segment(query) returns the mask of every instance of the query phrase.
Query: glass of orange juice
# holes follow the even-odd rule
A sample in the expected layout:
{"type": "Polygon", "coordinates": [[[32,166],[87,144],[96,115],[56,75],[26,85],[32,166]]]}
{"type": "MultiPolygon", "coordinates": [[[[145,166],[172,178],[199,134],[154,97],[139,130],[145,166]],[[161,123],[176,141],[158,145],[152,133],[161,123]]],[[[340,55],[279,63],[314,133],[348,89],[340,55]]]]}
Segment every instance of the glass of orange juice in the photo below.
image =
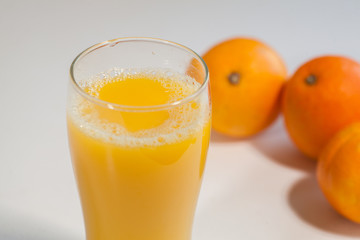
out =
{"type": "Polygon", "coordinates": [[[211,114],[208,71],[205,63],[195,52],[184,46],[164,40],[148,38],[120,38],[95,45],[80,53],[71,65],[67,110],[67,118],[69,145],[83,211],[87,240],[190,240],[194,214],[203,174],[209,142],[211,125],[211,114]]]}

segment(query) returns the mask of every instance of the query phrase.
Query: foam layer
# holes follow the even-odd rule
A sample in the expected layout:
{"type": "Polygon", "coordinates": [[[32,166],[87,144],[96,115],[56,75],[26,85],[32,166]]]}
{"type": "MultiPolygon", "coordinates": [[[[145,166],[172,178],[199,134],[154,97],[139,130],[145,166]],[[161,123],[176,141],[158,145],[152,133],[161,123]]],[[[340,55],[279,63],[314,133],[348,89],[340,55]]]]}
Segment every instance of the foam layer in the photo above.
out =
{"type": "MultiPolygon", "coordinates": [[[[126,119],[130,113],[132,119],[146,121],[150,113],[137,114],[137,113],[120,112],[116,110],[105,109],[93,103],[74,92],[70,97],[68,112],[69,117],[73,124],[80,128],[83,133],[94,138],[110,143],[130,147],[138,147],[144,145],[149,146],[153,146],[177,142],[190,137],[197,132],[202,130],[205,125],[209,120],[208,91],[201,93],[196,99],[189,102],[162,112],[166,112],[166,118],[158,125],[151,128],[132,131],[124,123],[124,121],[115,121],[102,117],[102,111],[109,111],[112,116],[119,116],[119,119],[126,119]]],[[[92,96],[99,97],[102,88],[110,83],[122,81],[129,81],[141,78],[148,78],[161,84],[161,86],[169,92],[168,104],[182,99],[194,93],[201,85],[192,78],[166,69],[111,69],[109,72],[102,73],[91,79],[82,81],[78,84],[92,96]]]]}

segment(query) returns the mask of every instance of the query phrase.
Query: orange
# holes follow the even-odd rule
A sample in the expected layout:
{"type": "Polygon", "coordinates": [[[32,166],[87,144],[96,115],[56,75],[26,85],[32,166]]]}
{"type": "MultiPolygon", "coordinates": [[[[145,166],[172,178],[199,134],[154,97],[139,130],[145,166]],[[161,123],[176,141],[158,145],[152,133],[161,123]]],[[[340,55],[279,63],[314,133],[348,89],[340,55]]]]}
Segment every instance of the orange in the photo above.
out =
{"type": "Polygon", "coordinates": [[[324,56],[312,60],[306,63],[299,68],[285,86],[283,104],[283,113],[287,129],[290,136],[299,149],[306,155],[312,158],[317,158],[323,148],[329,140],[335,133],[353,122],[360,121],[360,65],[356,62],[348,58],[337,56],[324,56]]]}
{"type": "Polygon", "coordinates": [[[360,223],[360,123],[356,123],[337,134],[333,137],[324,149],[320,156],[317,168],[317,178],[321,189],[332,206],[341,214],[347,218],[355,222],[360,223]]]}
{"type": "Polygon", "coordinates": [[[247,137],[256,134],[271,124],[277,116],[279,112],[279,96],[286,77],[286,67],[284,63],[277,53],[265,44],[253,39],[239,38],[235,38],[223,42],[210,49],[203,57],[209,69],[211,90],[213,105],[213,128],[217,131],[226,135],[237,137],[247,137]]]}

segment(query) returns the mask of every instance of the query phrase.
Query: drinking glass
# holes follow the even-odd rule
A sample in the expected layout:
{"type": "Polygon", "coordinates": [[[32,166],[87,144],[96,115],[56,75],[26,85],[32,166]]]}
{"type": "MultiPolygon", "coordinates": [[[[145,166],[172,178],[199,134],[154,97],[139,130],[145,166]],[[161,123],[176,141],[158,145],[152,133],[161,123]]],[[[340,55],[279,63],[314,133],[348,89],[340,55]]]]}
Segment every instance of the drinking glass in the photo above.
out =
{"type": "Polygon", "coordinates": [[[165,40],[149,38],[119,38],[94,45],[78,55],[71,65],[67,109],[67,121],[69,145],[83,213],[87,240],[190,240],[195,210],[204,170],[209,142],[211,125],[211,113],[208,70],[203,60],[195,52],[184,46],[165,40]]]}

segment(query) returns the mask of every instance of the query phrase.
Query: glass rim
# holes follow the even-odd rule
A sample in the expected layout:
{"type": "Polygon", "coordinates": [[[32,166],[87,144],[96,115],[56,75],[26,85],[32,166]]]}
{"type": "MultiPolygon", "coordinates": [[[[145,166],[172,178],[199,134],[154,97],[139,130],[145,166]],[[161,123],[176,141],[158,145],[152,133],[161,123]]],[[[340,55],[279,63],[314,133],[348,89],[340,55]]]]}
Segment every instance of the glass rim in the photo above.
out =
{"type": "Polygon", "coordinates": [[[143,112],[164,110],[180,106],[191,101],[201,94],[207,86],[209,81],[209,73],[208,68],[205,62],[200,55],[191,49],[183,45],[171,41],[158,38],[144,37],[122,37],[98,43],[86,49],[76,56],[72,63],[70,67],[70,79],[71,84],[79,94],[94,103],[109,109],[115,110],[135,112],[143,112]],[[165,45],[173,46],[185,50],[193,55],[193,57],[200,61],[204,68],[205,74],[203,82],[198,89],[191,94],[179,100],[172,102],[164,104],[145,106],[135,106],[118,104],[102,100],[98,98],[87,93],[76,81],[74,75],[74,67],[78,62],[80,60],[88,54],[100,48],[113,44],[117,44],[121,42],[132,42],[139,41],[152,42],[161,43],[165,45]]]}

